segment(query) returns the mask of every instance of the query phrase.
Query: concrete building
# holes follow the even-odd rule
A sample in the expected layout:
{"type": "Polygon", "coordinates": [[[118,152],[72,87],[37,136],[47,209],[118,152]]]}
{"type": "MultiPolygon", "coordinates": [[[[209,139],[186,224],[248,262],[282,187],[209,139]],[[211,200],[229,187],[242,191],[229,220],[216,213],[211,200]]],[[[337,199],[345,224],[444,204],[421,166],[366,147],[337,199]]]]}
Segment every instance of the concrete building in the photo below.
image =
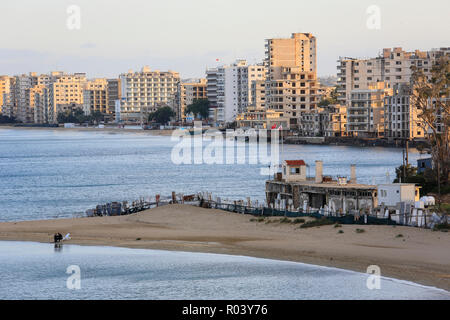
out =
{"type": "Polygon", "coordinates": [[[422,123],[418,117],[418,112],[411,102],[411,87],[406,84],[402,84],[398,85],[395,85],[393,89],[393,95],[384,97],[384,105],[385,137],[389,139],[397,139],[410,140],[418,138],[424,138],[426,134],[426,125],[422,123]]]}
{"type": "Polygon", "coordinates": [[[14,78],[6,75],[2,75],[1,77],[0,75],[0,114],[2,114],[9,117],[14,115],[13,114],[13,113],[10,102],[11,98],[11,92],[12,88],[14,85],[14,78]]]}
{"type": "Polygon", "coordinates": [[[330,137],[341,137],[347,135],[347,108],[346,106],[335,104],[337,105],[330,105],[324,108],[330,110],[328,114],[328,121],[325,127],[325,136],[330,137]]]}
{"type": "Polygon", "coordinates": [[[255,80],[257,81],[252,81],[251,86],[251,106],[253,106],[257,108],[266,108],[265,101],[265,80],[255,80]]]}
{"type": "Polygon", "coordinates": [[[380,206],[391,207],[396,207],[401,202],[412,205],[420,199],[420,187],[418,187],[414,184],[410,183],[394,183],[390,184],[382,184],[378,185],[378,203],[380,206]]]}
{"type": "Polygon", "coordinates": [[[224,65],[220,67],[207,70],[208,90],[207,95],[211,105],[210,117],[218,122],[229,123],[234,121],[239,113],[245,112],[255,99],[252,94],[257,91],[252,91],[252,85],[257,81],[264,81],[266,72],[263,64],[248,65],[246,60],[241,59],[230,65],[224,65]]]}
{"type": "Polygon", "coordinates": [[[72,109],[76,106],[82,109],[83,107],[83,89],[86,83],[86,73],[75,73],[73,74],[62,74],[58,75],[56,80],[53,81],[49,86],[49,99],[48,122],[51,123],[57,123],[58,114],[67,110],[72,109]]]}
{"type": "Polygon", "coordinates": [[[329,105],[327,106],[304,112],[300,115],[299,133],[302,136],[321,137],[329,136],[327,137],[338,137],[347,135],[346,129],[347,119],[347,109],[345,106],[337,105],[329,105]]]}
{"type": "Polygon", "coordinates": [[[176,112],[178,103],[177,98],[180,80],[179,73],[170,70],[165,72],[157,70],[151,71],[150,67],[144,66],[140,72],[133,72],[131,69],[128,73],[120,74],[121,98],[119,101],[120,107],[120,114],[116,114],[116,120],[120,120],[126,122],[141,123],[145,122],[149,113],[156,111],[159,107],[169,106],[176,112]]]}
{"type": "Polygon", "coordinates": [[[450,48],[445,48],[433,49],[430,51],[422,51],[416,50],[413,52],[406,52],[400,47],[392,49],[388,48],[383,49],[382,54],[376,57],[363,59],[347,57],[339,57],[337,68],[339,101],[342,104],[349,103],[352,90],[367,90],[371,84],[378,82],[386,82],[392,87],[401,84],[410,84],[412,72],[411,67],[414,66],[423,70],[425,74],[431,75],[431,68],[434,61],[441,56],[450,53],[450,48]]]}
{"type": "Polygon", "coordinates": [[[272,110],[268,110],[262,107],[249,106],[246,112],[237,115],[236,119],[237,127],[242,128],[271,129],[274,124],[277,128],[280,126],[285,129],[289,129],[289,119],[282,116],[283,113],[272,110]]]}
{"type": "Polygon", "coordinates": [[[209,117],[212,121],[216,122],[220,119],[224,119],[224,76],[225,78],[224,68],[219,67],[217,68],[210,68],[206,70],[207,88],[207,96],[210,106],[210,112],[209,117]]]}
{"type": "Polygon", "coordinates": [[[86,115],[88,115],[94,112],[99,112],[105,115],[109,113],[110,109],[108,103],[107,89],[108,83],[107,79],[103,78],[98,78],[86,82],[83,87],[83,109],[86,115]]]}
{"type": "Polygon", "coordinates": [[[290,118],[290,128],[297,128],[299,125],[299,120],[302,112],[316,109],[319,98],[317,75],[316,38],[311,33],[294,33],[290,38],[266,39],[266,57],[265,62],[267,70],[265,94],[266,108],[282,112],[284,116],[290,118]]]}
{"type": "Polygon", "coordinates": [[[347,106],[347,133],[353,136],[368,137],[380,137],[384,136],[384,127],[385,123],[384,116],[384,98],[387,96],[392,95],[392,90],[389,85],[383,82],[378,82],[369,85],[367,89],[356,89],[351,91],[350,100],[347,106]]]}
{"type": "Polygon", "coordinates": [[[180,94],[179,109],[177,112],[177,119],[182,120],[183,123],[186,118],[185,112],[186,107],[194,102],[194,100],[201,99],[207,99],[207,79],[203,78],[198,79],[193,79],[181,82],[180,87],[180,94]]]}
{"type": "Polygon", "coordinates": [[[120,79],[116,78],[118,79],[112,78],[114,79],[107,79],[107,92],[106,97],[107,95],[108,112],[107,112],[109,116],[108,115],[109,120],[113,120],[115,117],[115,105],[117,100],[120,100],[121,96],[121,90],[120,79]]]}
{"type": "Polygon", "coordinates": [[[275,179],[266,181],[266,202],[273,207],[276,202],[281,202],[295,210],[298,209],[315,211],[323,208],[328,213],[335,214],[358,213],[371,213],[377,206],[377,187],[373,185],[358,184],[356,181],[356,172],[354,164],[351,168],[350,180],[346,177],[339,177],[335,180],[328,176],[323,175],[323,165],[322,161],[316,161],[315,166],[315,177],[307,177],[306,173],[307,169],[306,163],[302,160],[286,160],[283,164],[281,173],[275,174],[275,179]]]}

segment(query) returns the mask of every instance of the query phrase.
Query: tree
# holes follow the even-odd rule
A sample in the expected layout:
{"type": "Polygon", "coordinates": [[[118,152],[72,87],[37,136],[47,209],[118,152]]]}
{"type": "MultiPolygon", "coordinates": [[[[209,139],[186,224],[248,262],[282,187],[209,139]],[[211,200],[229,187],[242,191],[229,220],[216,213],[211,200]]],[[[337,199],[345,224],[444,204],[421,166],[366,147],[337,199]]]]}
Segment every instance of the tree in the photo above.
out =
{"type": "Polygon", "coordinates": [[[153,112],[149,114],[148,119],[150,121],[156,121],[157,123],[164,124],[168,123],[170,120],[170,118],[175,116],[175,112],[169,106],[165,106],[160,108],[153,112]]]}
{"type": "Polygon", "coordinates": [[[449,143],[450,137],[450,133],[449,129],[450,125],[450,105],[449,101],[450,85],[450,58],[446,55],[441,57],[436,61],[431,70],[431,76],[427,78],[422,69],[413,66],[412,86],[413,88],[412,92],[411,103],[417,111],[417,116],[421,120],[424,132],[428,133],[427,137],[431,145],[431,152],[433,160],[437,170],[437,178],[439,201],[440,204],[441,183],[448,184],[450,171],[450,148],[449,143]]]}
{"type": "Polygon", "coordinates": [[[408,182],[411,178],[415,176],[417,172],[417,167],[414,167],[410,164],[405,165],[401,165],[395,169],[396,174],[396,178],[393,183],[395,183],[404,182],[402,183],[408,182]]]}
{"type": "Polygon", "coordinates": [[[0,114],[0,123],[17,123],[17,121],[14,117],[10,117],[5,115],[0,114]]]}
{"type": "Polygon", "coordinates": [[[190,114],[188,113],[193,113],[196,118],[207,119],[209,115],[209,103],[208,99],[195,99],[192,104],[188,105],[184,111],[185,115],[190,114]]]}
{"type": "Polygon", "coordinates": [[[318,105],[320,107],[329,106],[327,105],[333,104],[337,104],[337,96],[338,98],[337,89],[335,88],[330,92],[330,96],[326,98],[322,98],[318,105]]]}
{"type": "Polygon", "coordinates": [[[92,112],[89,118],[95,122],[95,123],[99,123],[100,121],[104,121],[104,114],[103,114],[99,111],[97,110],[92,112]]]}
{"type": "Polygon", "coordinates": [[[59,112],[57,118],[57,122],[60,123],[77,123],[81,124],[87,121],[90,121],[90,116],[86,116],[81,108],[76,108],[71,110],[67,110],[64,112],[59,112]]]}

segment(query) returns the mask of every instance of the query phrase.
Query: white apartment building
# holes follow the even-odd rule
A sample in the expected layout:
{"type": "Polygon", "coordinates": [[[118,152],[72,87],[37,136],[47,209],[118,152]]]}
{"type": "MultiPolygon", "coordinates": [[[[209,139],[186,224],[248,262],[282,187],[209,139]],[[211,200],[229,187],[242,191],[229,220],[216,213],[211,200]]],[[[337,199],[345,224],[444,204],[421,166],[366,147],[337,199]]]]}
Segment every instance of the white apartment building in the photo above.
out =
{"type": "Polygon", "coordinates": [[[115,108],[119,113],[116,112],[116,121],[138,122],[142,123],[150,113],[155,111],[160,107],[167,106],[172,107],[175,113],[178,108],[178,94],[180,79],[179,73],[172,71],[162,72],[158,70],[151,71],[149,67],[145,65],[140,72],[133,72],[131,69],[128,73],[120,74],[121,96],[119,103],[119,109],[115,108]]]}
{"type": "Polygon", "coordinates": [[[216,121],[228,123],[233,122],[236,118],[237,114],[245,112],[248,106],[252,104],[253,98],[252,84],[257,81],[261,81],[265,79],[265,69],[264,64],[248,65],[246,60],[237,60],[233,65],[225,65],[218,68],[208,69],[206,73],[208,82],[207,91],[207,95],[211,105],[210,113],[210,117],[216,121]]]}

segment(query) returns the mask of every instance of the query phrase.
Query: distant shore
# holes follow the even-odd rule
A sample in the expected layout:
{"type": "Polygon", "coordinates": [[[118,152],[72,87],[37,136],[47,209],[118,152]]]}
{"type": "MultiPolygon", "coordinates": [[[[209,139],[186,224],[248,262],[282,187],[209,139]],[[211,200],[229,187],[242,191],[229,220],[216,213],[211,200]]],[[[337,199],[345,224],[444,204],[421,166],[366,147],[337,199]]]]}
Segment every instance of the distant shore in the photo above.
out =
{"type": "Polygon", "coordinates": [[[167,136],[171,136],[174,131],[170,129],[158,130],[147,130],[139,129],[121,128],[107,127],[103,128],[85,127],[66,128],[62,127],[40,127],[24,126],[4,125],[0,125],[0,129],[28,130],[53,130],[64,131],[87,132],[93,132],[116,133],[135,133],[152,135],[167,136]]]}
{"type": "Polygon", "coordinates": [[[258,222],[250,216],[213,209],[207,209],[186,205],[169,205],[126,216],[81,218],[0,223],[0,240],[8,240],[52,242],[54,233],[59,232],[63,235],[70,232],[72,239],[68,243],[87,245],[101,245],[125,247],[230,254],[293,261],[353,270],[364,273],[369,265],[379,265],[382,276],[406,280],[450,290],[450,234],[417,228],[396,226],[366,226],[346,225],[336,228],[332,225],[303,229],[292,223],[280,223],[276,217],[269,218],[272,222],[266,223],[268,219],[258,222]],[[361,233],[357,233],[356,228],[365,230],[361,233]]]}

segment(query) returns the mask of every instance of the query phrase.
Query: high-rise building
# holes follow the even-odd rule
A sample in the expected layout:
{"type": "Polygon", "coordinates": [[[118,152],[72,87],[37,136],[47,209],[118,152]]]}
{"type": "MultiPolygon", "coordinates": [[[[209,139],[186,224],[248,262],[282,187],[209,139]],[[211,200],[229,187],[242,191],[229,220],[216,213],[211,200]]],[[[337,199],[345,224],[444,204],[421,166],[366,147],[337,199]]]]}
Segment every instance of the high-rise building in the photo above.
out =
{"type": "Polygon", "coordinates": [[[316,39],[311,33],[295,33],[289,38],[266,39],[266,57],[265,61],[267,72],[266,76],[265,97],[266,108],[282,112],[285,117],[289,118],[289,126],[292,128],[298,128],[301,117],[301,113],[307,111],[316,109],[318,101],[318,94],[316,44],[316,39]]]}
{"type": "Polygon", "coordinates": [[[86,73],[75,73],[73,74],[63,74],[55,75],[55,78],[49,86],[49,102],[48,123],[57,123],[58,113],[77,108],[83,109],[83,89],[86,83],[86,73]]]}
{"type": "Polygon", "coordinates": [[[105,115],[109,113],[109,110],[107,94],[107,87],[108,83],[106,79],[102,78],[90,80],[84,84],[83,91],[83,107],[85,114],[89,115],[90,114],[97,111],[105,115]]]}
{"type": "Polygon", "coordinates": [[[211,97],[210,103],[211,107],[210,117],[216,121],[226,123],[233,122],[238,114],[246,111],[248,106],[252,104],[253,99],[252,94],[252,84],[257,81],[261,81],[265,79],[265,68],[263,64],[248,65],[246,60],[241,59],[230,65],[225,65],[220,67],[207,70],[207,77],[208,81],[207,92],[208,99],[211,97]]]}
{"type": "Polygon", "coordinates": [[[121,96],[121,90],[120,79],[116,78],[118,79],[107,79],[107,95],[108,112],[108,116],[109,114],[113,120],[115,116],[115,107],[116,101],[120,100],[121,96]]]}
{"type": "Polygon", "coordinates": [[[426,133],[425,126],[418,117],[418,113],[417,108],[413,106],[411,96],[412,95],[411,86],[406,84],[396,84],[393,89],[393,94],[384,98],[384,109],[385,131],[385,137],[389,139],[405,139],[410,140],[416,138],[424,138],[426,133]]]}
{"type": "Polygon", "coordinates": [[[224,119],[224,92],[225,72],[223,67],[216,68],[210,68],[206,70],[207,88],[207,96],[210,106],[210,111],[209,118],[216,122],[220,119],[224,119]]]}
{"type": "Polygon", "coordinates": [[[204,77],[200,79],[192,79],[181,82],[180,87],[180,100],[179,104],[178,119],[184,121],[186,117],[184,113],[186,107],[194,102],[194,100],[201,99],[207,99],[207,81],[204,77]]]}
{"type": "Polygon", "coordinates": [[[10,110],[11,88],[13,87],[14,83],[14,78],[6,75],[2,76],[0,76],[0,114],[2,114],[8,116],[12,116],[12,110],[10,110]]]}
{"type": "Polygon", "coordinates": [[[386,82],[378,82],[369,85],[367,89],[355,89],[351,91],[350,97],[350,101],[347,107],[347,132],[353,136],[372,137],[380,137],[384,136],[384,127],[385,123],[384,114],[384,100],[386,96],[392,95],[392,90],[386,82]]]}
{"type": "Polygon", "coordinates": [[[156,111],[159,107],[167,106],[171,107],[176,113],[178,101],[177,97],[179,88],[180,78],[179,73],[172,71],[162,72],[157,70],[151,71],[149,67],[145,66],[140,72],[135,72],[131,71],[120,75],[121,95],[119,106],[116,110],[120,112],[116,115],[116,120],[135,122],[144,122],[149,113],[156,111]]]}
{"type": "Polygon", "coordinates": [[[351,90],[363,90],[368,89],[369,85],[378,82],[384,82],[389,83],[391,87],[401,84],[410,84],[412,72],[411,67],[414,66],[423,70],[426,75],[431,75],[431,69],[434,61],[441,56],[446,54],[450,54],[450,48],[433,49],[430,51],[422,51],[416,50],[413,52],[407,52],[400,48],[385,48],[380,56],[372,58],[362,59],[346,57],[342,57],[338,60],[338,64],[337,68],[339,101],[342,104],[348,103],[350,99],[351,90]]]}

